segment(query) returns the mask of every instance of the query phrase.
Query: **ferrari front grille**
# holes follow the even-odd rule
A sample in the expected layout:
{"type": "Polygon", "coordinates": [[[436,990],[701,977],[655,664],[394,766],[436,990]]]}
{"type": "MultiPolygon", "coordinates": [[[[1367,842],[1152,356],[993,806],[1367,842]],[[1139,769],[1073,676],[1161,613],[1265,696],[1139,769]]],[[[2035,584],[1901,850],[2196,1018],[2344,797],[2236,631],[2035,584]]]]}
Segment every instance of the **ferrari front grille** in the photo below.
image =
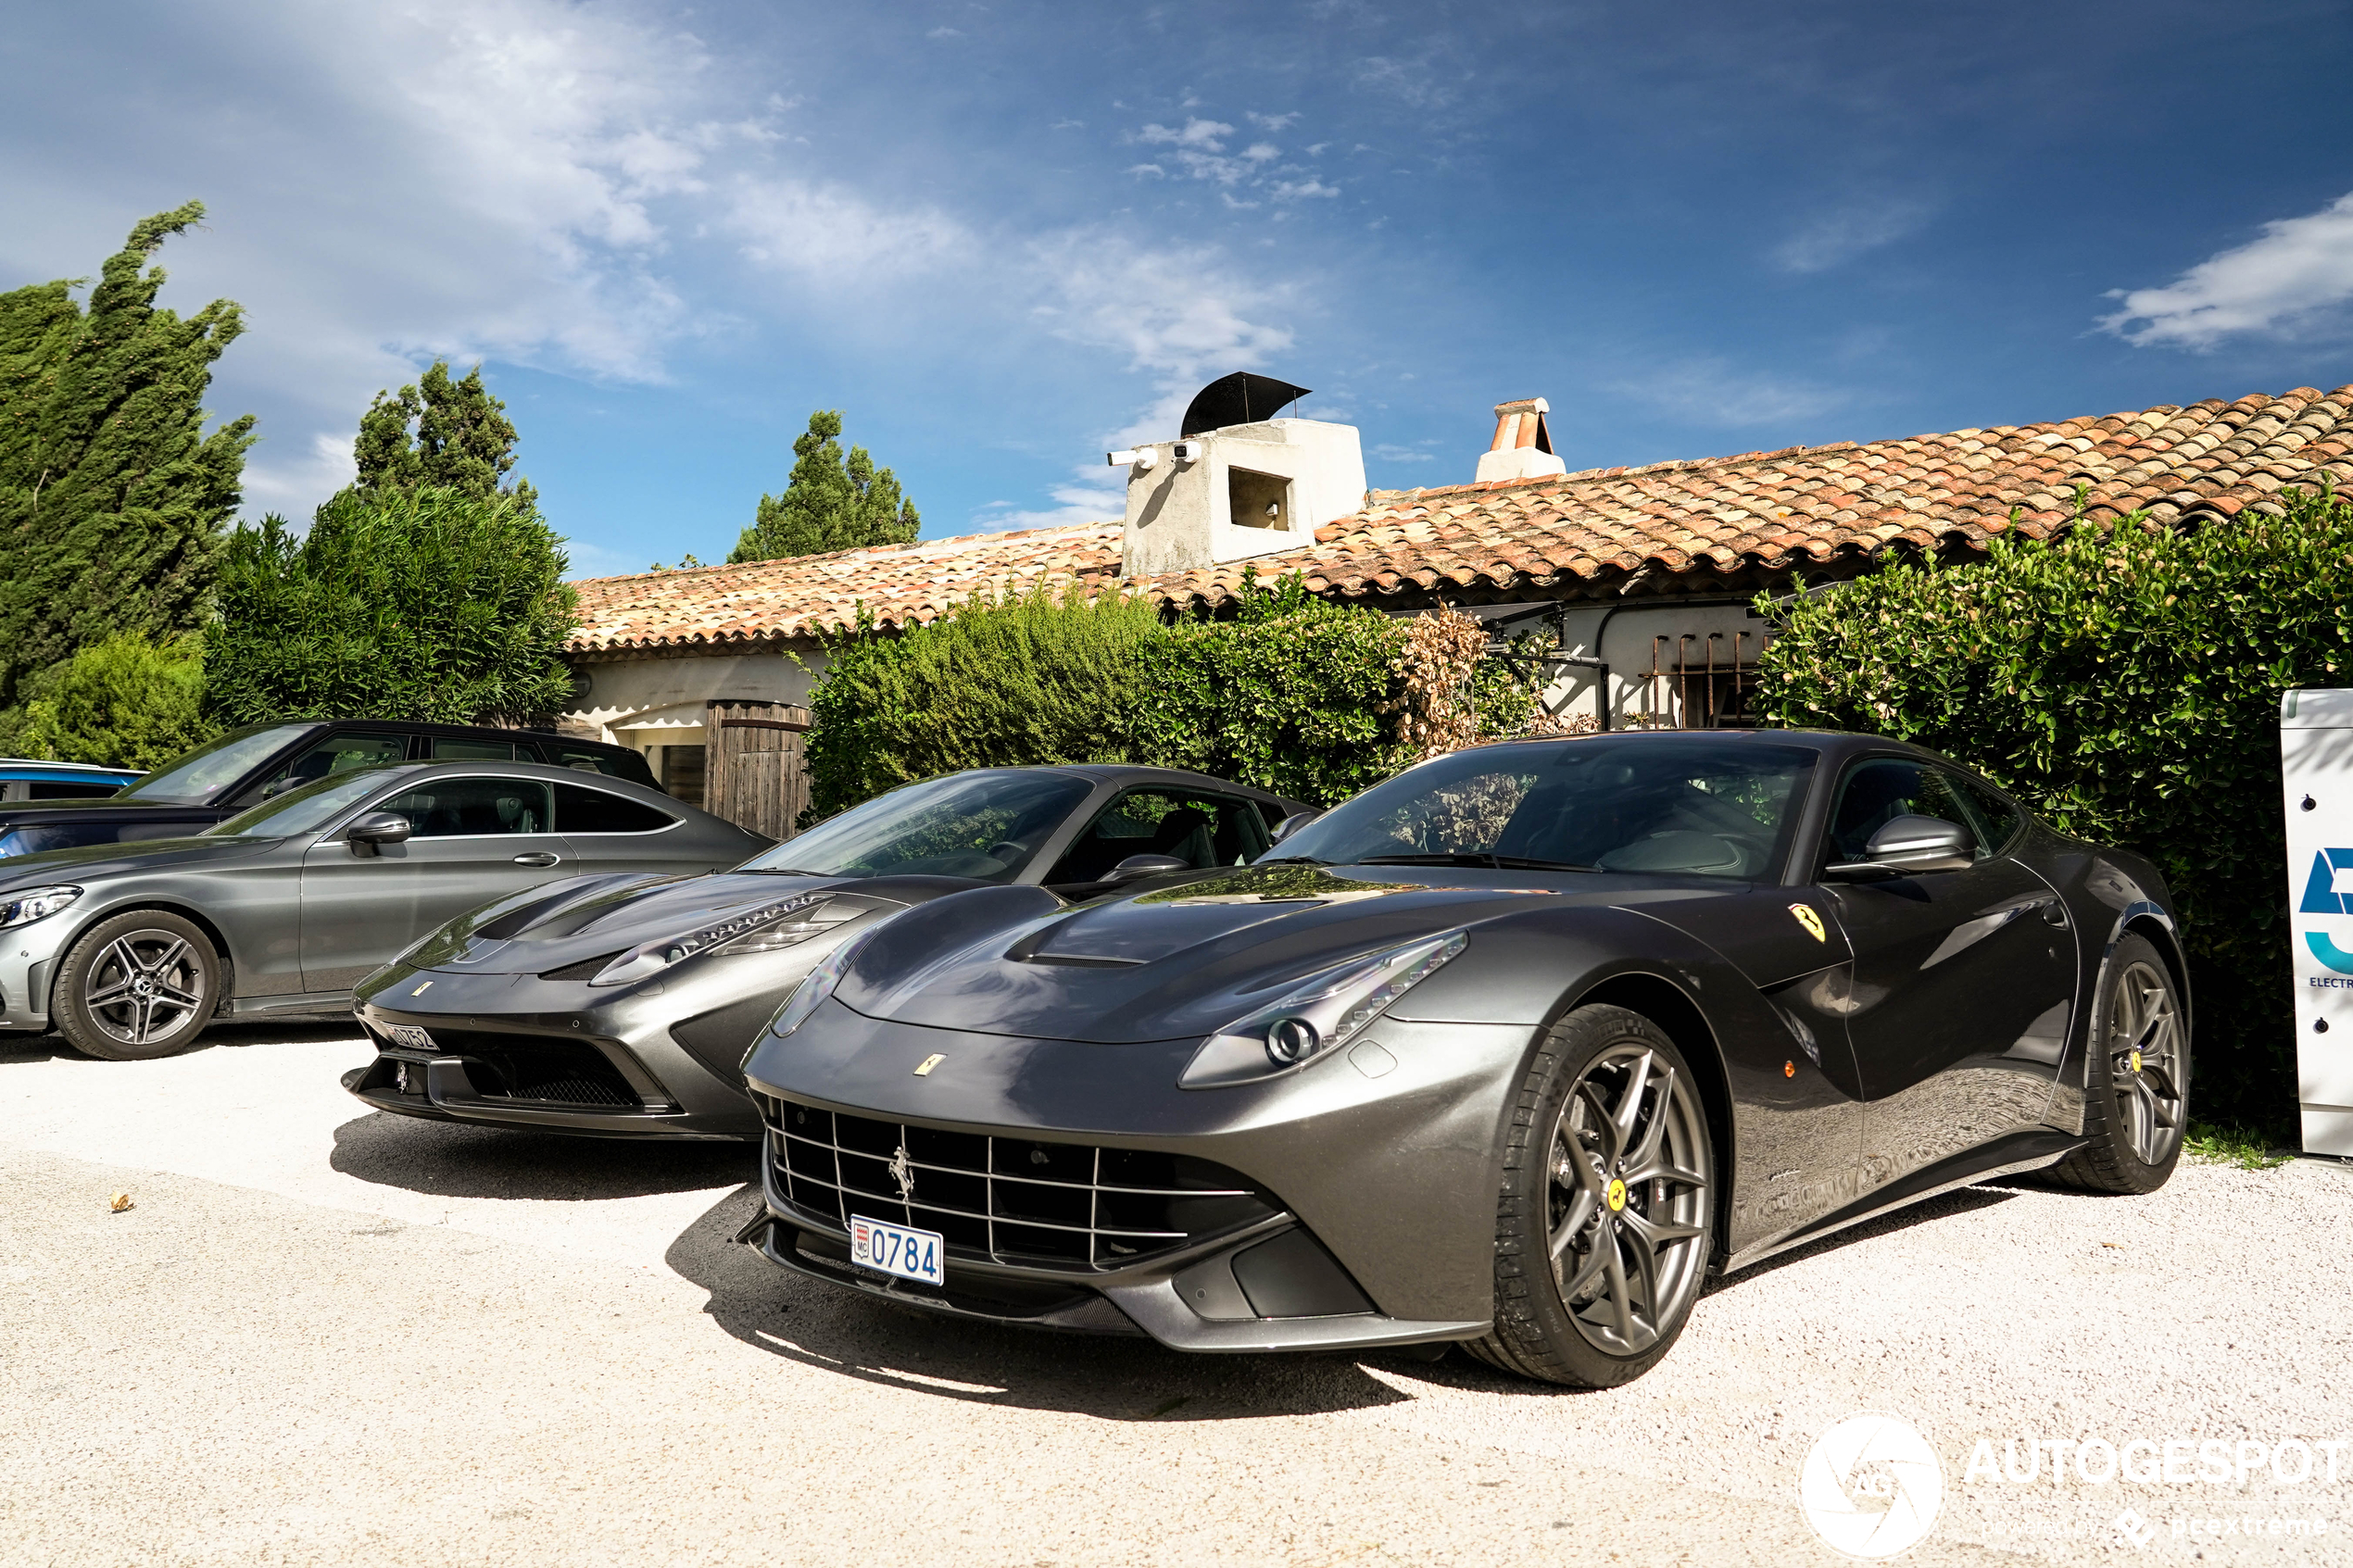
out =
{"type": "Polygon", "coordinates": [[[1228,1168],[1190,1156],[928,1128],[844,1114],[761,1095],[775,1184],[793,1209],[834,1231],[845,1230],[852,1214],[940,1233],[950,1258],[1076,1272],[1106,1272],[1253,1223],[1278,1211],[1266,1196],[1228,1168]]]}

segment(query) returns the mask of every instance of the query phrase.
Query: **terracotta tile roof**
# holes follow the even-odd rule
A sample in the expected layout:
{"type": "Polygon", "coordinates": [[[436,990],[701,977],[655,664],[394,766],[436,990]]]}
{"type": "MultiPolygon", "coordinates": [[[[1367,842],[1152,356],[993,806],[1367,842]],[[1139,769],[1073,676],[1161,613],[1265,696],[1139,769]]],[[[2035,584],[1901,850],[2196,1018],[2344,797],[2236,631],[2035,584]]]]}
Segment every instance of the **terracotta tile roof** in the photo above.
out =
{"type": "MultiPolygon", "coordinates": [[[[2353,385],[2063,420],[1416,491],[1373,493],[1365,510],[1319,528],[1311,547],[1132,584],[1162,600],[1215,605],[1234,595],[1247,567],[1265,582],[1298,570],[1315,592],[1410,602],[1434,593],[1468,599],[1742,588],[1791,569],[1857,570],[1867,556],[1899,543],[1928,549],[1978,546],[2008,528],[2044,538],[2067,523],[2082,486],[2088,518],[2105,521],[2138,508],[2163,522],[2272,507],[2282,487],[2334,482],[2353,490],[2353,385]]],[[[1119,575],[1120,523],[1114,521],[924,542],[762,563],[581,582],[582,627],[569,646],[578,651],[698,646],[802,636],[852,621],[862,600],[886,627],[929,622],[978,587],[1059,578],[1108,587],[1119,575]]]]}
{"type": "Polygon", "coordinates": [[[981,587],[1026,586],[1043,578],[1111,581],[1118,575],[1122,523],[1114,521],[963,536],[732,566],[717,566],[579,581],[581,626],[567,646],[576,651],[717,646],[801,637],[853,621],[862,602],[885,628],[926,624],[981,587]]]}
{"type": "Polygon", "coordinates": [[[2072,517],[2077,486],[2086,489],[2086,517],[2104,521],[2139,508],[2161,522],[2269,507],[2282,487],[2334,482],[2353,491],[2353,384],[2324,394],[2313,388],[2061,421],[1569,473],[1549,478],[1371,495],[1364,511],[1318,529],[1315,546],[1156,581],[1155,595],[1215,604],[1232,595],[1247,564],[1264,580],[1300,570],[1311,590],[1353,597],[1440,593],[1475,597],[1537,590],[1553,598],[1623,589],[1639,574],[1672,594],[1745,586],[1758,575],[1859,560],[1897,542],[1930,549],[1978,546],[2012,525],[2030,537],[2046,537],[2072,517]]]}

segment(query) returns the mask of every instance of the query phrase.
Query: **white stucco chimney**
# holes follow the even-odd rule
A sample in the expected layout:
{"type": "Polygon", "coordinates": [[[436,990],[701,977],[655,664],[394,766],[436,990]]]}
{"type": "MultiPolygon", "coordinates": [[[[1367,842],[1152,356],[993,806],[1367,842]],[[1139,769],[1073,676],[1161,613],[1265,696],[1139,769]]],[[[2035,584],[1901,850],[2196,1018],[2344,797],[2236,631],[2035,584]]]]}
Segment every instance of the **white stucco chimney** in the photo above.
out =
{"type": "Polygon", "coordinates": [[[1178,441],[1158,443],[1108,455],[1114,465],[1128,468],[1123,547],[1125,575],[1140,576],[1199,569],[1295,548],[1312,542],[1316,527],[1361,509],[1367,491],[1359,433],[1353,426],[1298,419],[1274,419],[1209,430],[1178,441]]]}
{"type": "Polygon", "coordinates": [[[1547,426],[1548,402],[1540,397],[1505,402],[1495,406],[1497,427],[1490,450],[1478,458],[1476,482],[1529,479],[1566,473],[1566,463],[1554,453],[1547,426]]]}

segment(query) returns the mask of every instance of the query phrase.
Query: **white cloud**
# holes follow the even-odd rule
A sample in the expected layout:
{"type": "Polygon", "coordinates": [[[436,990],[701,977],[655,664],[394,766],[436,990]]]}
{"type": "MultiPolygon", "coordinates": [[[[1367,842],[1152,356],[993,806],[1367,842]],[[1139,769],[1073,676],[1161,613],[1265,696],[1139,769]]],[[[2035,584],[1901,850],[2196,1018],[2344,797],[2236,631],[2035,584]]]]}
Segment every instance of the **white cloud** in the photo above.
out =
{"type": "Polygon", "coordinates": [[[1302,119],[1302,114],[1296,111],[1274,115],[1262,114],[1255,111],[1248,111],[1246,117],[1251,122],[1270,132],[1279,132],[1302,119]]]}
{"type": "Polygon", "coordinates": [[[1775,248],[1772,258],[1784,270],[1801,274],[1826,270],[1864,253],[1908,236],[1925,226],[1936,209],[1931,203],[1915,200],[1890,199],[1850,206],[1818,216],[1775,248]]]}
{"type": "Polygon", "coordinates": [[[1149,144],[1164,144],[1197,148],[1212,152],[1222,150],[1225,137],[1232,135],[1233,125],[1193,117],[1180,129],[1173,129],[1155,123],[1147,124],[1137,134],[1137,139],[1149,144]]]}
{"type": "Polygon", "coordinates": [[[1372,449],[1371,455],[1378,459],[1389,462],[1425,462],[1436,460],[1436,453],[1392,444],[1377,444],[1372,449]]]}
{"type": "Polygon", "coordinates": [[[352,437],[321,432],[311,434],[307,452],[279,461],[266,430],[262,441],[250,450],[243,473],[245,509],[249,513],[280,512],[298,526],[307,525],[310,512],[320,502],[356,479],[352,437]]]}
{"type": "Polygon", "coordinates": [[[1287,181],[1277,183],[1270,193],[1278,200],[1288,200],[1327,197],[1336,197],[1340,193],[1338,188],[1324,183],[1314,177],[1303,181],[1287,181]]]}
{"type": "Polygon", "coordinates": [[[1286,293],[1254,284],[1234,274],[1214,248],[1155,249],[1106,231],[1077,231],[1038,245],[1031,251],[1051,301],[1051,330],[1069,341],[1124,353],[1132,369],[1151,373],[1159,393],[1148,408],[1126,427],[1103,433],[1107,451],[1141,441],[1169,439],[1176,433],[1187,401],[1209,377],[1258,367],[1293,344],[1292,332],[1262,318],[1290,303],[1286,293]]]}
{"type": "Polygon", "coordinates": [[[1262,142],[1253,144],[1244,150],[1240,156],[1246,160],[1261,162],[1273,159],[1280,156],[1278,148],[1271,144],[1262,142]]]}
{"type": "Polygon", "coordinates": [[[832,282],[871,283],[880,275],[901,276],[929,271],[943,261],[966,254],[973,242],[961,223],[946,214],[918,207],[893,211],[843,188],[774,176],[745,179],[733,189],[728,222],[744,240],[744,254],[751,260],[832,282]]]}
{"type": "Polygon", "coordinates": [[[1694,358],[1663,366],[1617,383],[1614,389],[1694,425],[1733,429],[1815,417],[1842,406],[1849,400],[1845,393],[1804,380],[1744,371],[1719,358],[1694,358]]]}
{"type": "Polygon", "coordinates": [[[1121,471],[1100,469],[1074,470],[1074,480],[1051,487],[1050,494],[1054,506],[1026,508],[1000,501],[974,514],[973,526],[976,531],[1014,530],[1125,520],[1126,497],[1115,478],[1107,480],[1102,475],[1121,471]]]}
{"type": "Polygon", "coordinates": [[[2265,223],[2259,238],[2207,258],[2164,287],[2110,293],[2123,307],[2099,321],[2100,326],[2138,346],[2169,345],[2205,350],[2232,333],[2278,332],[2306,324],[2353,299],[2353,194],[2347,194],[2313,214],[2265,223]]]}
{"type": "Polygon", "coordinates": [[[928,31],[925,35],[928,39],[942,40],[962,38],[966,35],[960,30],[942,25],[928,31]]]}

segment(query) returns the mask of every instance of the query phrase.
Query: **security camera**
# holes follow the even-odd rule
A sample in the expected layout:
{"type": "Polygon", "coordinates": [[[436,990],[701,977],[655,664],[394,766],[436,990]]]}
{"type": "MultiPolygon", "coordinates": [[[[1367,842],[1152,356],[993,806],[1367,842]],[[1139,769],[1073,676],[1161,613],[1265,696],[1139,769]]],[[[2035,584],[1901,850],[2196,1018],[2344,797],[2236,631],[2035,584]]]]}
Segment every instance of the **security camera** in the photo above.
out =
{"type": "Polygon", "coordinates": [[[1107,467],[1128,466],[1139,471],[1147,471],[1157,465],[1158,453],[1151,447],[1141,447],[1106,453],[1107,467]]]}
{"type": "Polygon", "coordinates": [[[1189,440],[1176,443],[1173,447],[1173,454],[1176,461],[1187,463],[1197,461],[1205,456],[1206,447],[1205,443],[1198,440],[1189,440]]]}

